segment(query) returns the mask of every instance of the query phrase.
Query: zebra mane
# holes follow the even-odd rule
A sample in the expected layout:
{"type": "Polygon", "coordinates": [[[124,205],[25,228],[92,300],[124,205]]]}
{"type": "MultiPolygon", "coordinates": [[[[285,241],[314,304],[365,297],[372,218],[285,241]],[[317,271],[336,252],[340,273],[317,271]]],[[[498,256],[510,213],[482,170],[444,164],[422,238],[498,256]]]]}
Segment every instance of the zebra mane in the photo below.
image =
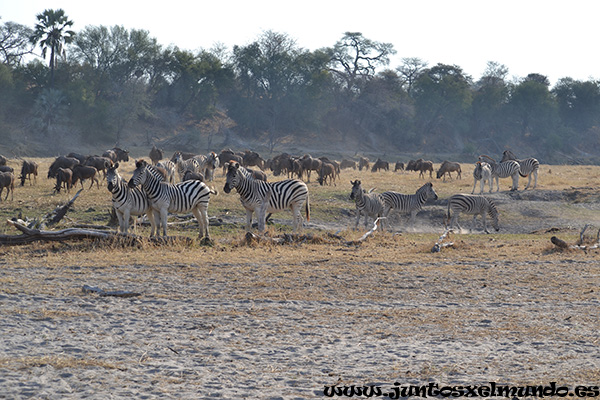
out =
{"type": "Polygon", "coordinates": [[[494,163],[496,163],[496,160],[493,158],[487,155],[483,154],[479,156],[479,160],[481,161],[481,158],[485,157],[486,158],[490,160],[494,163]]]}

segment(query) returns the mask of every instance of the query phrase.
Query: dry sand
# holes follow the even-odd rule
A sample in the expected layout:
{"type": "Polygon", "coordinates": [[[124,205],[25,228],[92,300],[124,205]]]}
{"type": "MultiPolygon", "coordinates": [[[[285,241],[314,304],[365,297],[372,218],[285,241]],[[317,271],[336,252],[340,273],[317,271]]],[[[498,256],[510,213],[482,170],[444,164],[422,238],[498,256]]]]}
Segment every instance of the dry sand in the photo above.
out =
{"type": "Polygon", "coordinates": [[[194,263],[147,266],[116,262],[110,267],[50,266],[45,260],[45,250],[27,265],[3,259],[0,286],[0,399],[145,399],[162,398],[185,399],[303,399],[322,398],[325,385],[378,384],[387,389],[395,382],[420,385],[435,381],[441,385],[500,383],[507,384],[600,384],[598,254],[578,252],[556,253],[525,240],[517,244],[489,239],[483,251],[475,251],[466,244],[433,255],[409,237],[376,238],[360,248],[337,245],[311,245],[308,257],[300,246],[246,250],[264,253],[257,263],[227,262],[228,257],[210,249],[194,263]],[[85,284],[108,290],[128,290],[142,294],[133,298],[105,297],[81,290],[85,284]],[[509,256],[512,252],[525,252],[530,245],[533,262],[509,256]],[[378,255],[384,249],[393,256],[387,260],[378,255]],[[421,262],[406,253],[420,253],[421,262]]]}

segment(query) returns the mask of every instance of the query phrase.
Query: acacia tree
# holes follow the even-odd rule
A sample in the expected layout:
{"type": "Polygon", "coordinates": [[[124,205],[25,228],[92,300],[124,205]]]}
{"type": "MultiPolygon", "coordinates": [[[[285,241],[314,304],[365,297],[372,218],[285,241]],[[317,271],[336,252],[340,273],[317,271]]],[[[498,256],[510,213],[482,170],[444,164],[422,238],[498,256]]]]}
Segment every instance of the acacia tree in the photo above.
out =
{"type": "Polygon", "coordinates": [[[396,53],[391,43],[376,42],[366,38],[359,32],[346,32],[340,41],[337,42],[332,48],[328,49],[331,59],[331,71],[344,85],[347,92],[358,95],[365,81],[374,77],[378,67],[389,65],[390,57],[396,53]]]}
{"type": "Polygon", "coordinates": [[[50,86],[53,87],[54,81],[54,72],[56,65],[57,58],[65,53],[63,45],[73,42],[75,32],[68,29],[73,25],[73,21],[68,19],[63,9],[54,10],[48,9],[42,13],[37,15],[38,22],[35,27],[30,40],[33,45],[39,45],[42,50],[42,57],[46,58],[47,51],[50,49],[50,55],[49,66],[51,71],[50,86]]]}
{"type": "Polygon", "coordinates": [[[396,68],[396,70],[400,76],[403,86],[406,91],[410,96],[412,89],[415,82],[421,74],[427,67],[428,64],[419,58],[411,57],[413,58],[402,58],[403,65],[396,68]]]}

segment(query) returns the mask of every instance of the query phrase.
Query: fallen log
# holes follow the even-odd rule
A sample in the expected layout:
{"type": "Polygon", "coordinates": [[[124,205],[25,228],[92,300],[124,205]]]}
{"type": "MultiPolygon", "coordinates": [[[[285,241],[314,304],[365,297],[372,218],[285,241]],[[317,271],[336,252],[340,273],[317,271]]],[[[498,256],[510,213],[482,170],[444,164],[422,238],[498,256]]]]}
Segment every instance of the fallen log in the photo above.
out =
{"type": "Polygon", "coordinates": [[[379,217],[374,221],[373,226],[373,228],[367,232],[360,238],[357,240],[352,241],[348,241],[344,244],[349,245],[357,245],[362,243],[363,242],[369,237],[374,234],[374,232],[378,229],[379,223],[379,221],[386,217],[379,217]]]}
{"type": "Polygon", "coordinates": [[[455,244],[452,242],[442,243],[443,241],[449,233],[453,231],[452,229],[448,228],[447,227],[443,234],[439,237],[437,242],[434,245],[431,250],[431,252],[440,252],[442,248],[447,247],[451,247],[455,244]]]}
{"type": "Polygon", "coordinates": [[[589,245],[583,245],[584,239],[584,234],[587,229],[592,225],[586,224],[581,231],[579,240],[575,245],[570,245],[565,241],[553,235],[550,240],[552,244],[561,249],[576,249],[583,250],[586,254],[588,250],[600,248],[600,228],[598,231],[596,238],[596,243],[589,245]]]}

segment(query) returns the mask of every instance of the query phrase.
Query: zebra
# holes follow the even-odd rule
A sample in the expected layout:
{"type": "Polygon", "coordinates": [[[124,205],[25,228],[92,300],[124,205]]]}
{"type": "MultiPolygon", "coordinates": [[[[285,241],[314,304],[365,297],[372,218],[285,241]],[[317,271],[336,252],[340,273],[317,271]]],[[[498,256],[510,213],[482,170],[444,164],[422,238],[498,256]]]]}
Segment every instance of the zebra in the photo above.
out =
{"type": "Polygon", "coordinates": [[[534,184],[533,189],[535,189],[537,185],[538,172],[539,168],[539,161],[534,158],[527,158],[522,160],[518,160],[514,154],[509,150],[505,150],[502,157],[501,162],[509,160],[514,160],[518,162],[520,167],[519,169],[519,173],[521,177],[529,177],[525,190],[530,187],[532,175],[534,176],[534,184]]]}
{"type": "Polygon", "coordinates": [[[388,215],[393,208],[404,213],[410,213],[410,225],[414,225],[414,220],[417,213],[421,210],[424,203],[429,199],[437,200],[438,198],[431,182],[429,182],[420,187],[415,194],[403,194],[392,191],[383,192],[381,195],[384,202],[384,206],[383,217],[387,219],[388,215]]]}
{"type": "Polygon", "coordinates": [[[134,188],[140,184],[147,195],[156,219],[156,229],[152,231],[151,236],[155,234],[159,235],[159,229],[162,227],[163,236],[167,236],[167,217],[168,213],[186,213],[191,211],[198,221],[200,228],[199,237],[205,240],[210,240],[209,235],[207,210],[210,198],[210,194],[218,194],[206,186],[203,182],[197,181],[187,181],[174,184],[170,184],[160,180],[158,176],[159,172],[144,160],[138,160],[133,175],[128,183],[129,188],[134,188]]]}
{"type": "Polygon", "coordinates": [[[306,220],[310,222],[309,192],[306,184],[300,180],[294,179],[289,179],[277,182],[269,182],[253,179],[250,174],[236,161],[228,163],[224,192],[228,193],[235,188],[240,196],[240,200],[246,211],[246,230],[250,232],[252,221],[252,214],[256,213],[259,231],[263,232],[265,228],[266,214],[291,208],[294,218],[294,233],[301,229],[303,220],[301,212],[303,205],[306,213],[306,220]]]}
{"type": "Polygon", "coordinates": [[[368,217],[371,217],[375,220],[383,215],[384,204],[381,195],[376,193],[366,193],[361,186],[361,180],[349,181],[352,185],[352,190],[350,195],[350,199],[355,201],[357,218],[356,217],[355,229],[357,229],[360,221],[361,212],[365,215],[364,222],[366,228],[368,225],[368,217]]]}
{"type": "Polygon", "coordinates": [[[107,185],[108,189],[112,194],[112,202],[119,224],[119,232],[123,234],[128,234],[130,216],[139,216],[147,214],[153,230],[155,229],[155,220],[146,193],[142,190],[138,188],[129,188],[126,183],[119,174],[117,170],[119,162],[107,169],[107,185]]]}
{"type": "Polygon", "coordinates": [[[159,161],[156,165],[157,167],[162,168],[166,171],[167,175],[167,181],[170,183],[174,183],[175,179],[176,170],[176,166],[174,162],[169,160],[165,160],[163,161],[159,161]]]}
{"type": "Polygon", "coordinates": [[[195,171],[203,174],[207,181],[213,181],[214,171],[220,165],[219,161],[219,156],[215,152],[211,152],[207,155],[200,155],[193,157],[198,163],[198,171],[195,171]]]}
{"type": "Polygon", "coordinates": [[[484,232],[489,234],[486,222],[486,214],[489,215],[492,220],[492,225],[497,232],[499,230],[498,219],[498,212],[495,203],[490,199],[483,196],[463,194],[455,194],[448,199],[447,219],[449,222],[448,229],[455,225],[460,229],[462,229],[458,223],[458,217],[461,212],[474,215],[471,229],[473,229],[475,225],[477,216],[481,215],[483,223],[484,232]],[[451,213],[453,214],[451,219],[451,213]]]}
{"type": "Polygon", "coordinates": [[[181,153],[177,152],[174,157],[175,161],[174,161],[179,175],[180,181],[183,180],[183,176],[187,170],[194,172],[200,172],[200,164],[196,158],[191,158],[184,160],[181,153]]]}
{"type": "Polygon", "coordinates": [[[505,162],[498,163],[492,158],[486,155],[479,155],[479,161],[483,161],[488,162],[491,168],[492,180],[496,179],[497,193],[499,190],[499,178],[503,178],[512,177],[512,181],[513,183],[510,190],[514,191],[518,190],[519,171],[520,167],[518,162],[513,160],[503,161],[505,162]]]}
{"type": "Polygon", "coordinates": [[[489,164],[485,162],[479,161],[475,164],[475,168],[473,172],[474,182],[473,188],[471,194],[473,194],[476,186],[477,182],[480,181],[480,194],[482,194],[484,190],[484,186],[486,181],[488,181],[490,187],[489,192],[492,193],[493,189],[493,184],[491,176],[491,168],[489,164]]]}

